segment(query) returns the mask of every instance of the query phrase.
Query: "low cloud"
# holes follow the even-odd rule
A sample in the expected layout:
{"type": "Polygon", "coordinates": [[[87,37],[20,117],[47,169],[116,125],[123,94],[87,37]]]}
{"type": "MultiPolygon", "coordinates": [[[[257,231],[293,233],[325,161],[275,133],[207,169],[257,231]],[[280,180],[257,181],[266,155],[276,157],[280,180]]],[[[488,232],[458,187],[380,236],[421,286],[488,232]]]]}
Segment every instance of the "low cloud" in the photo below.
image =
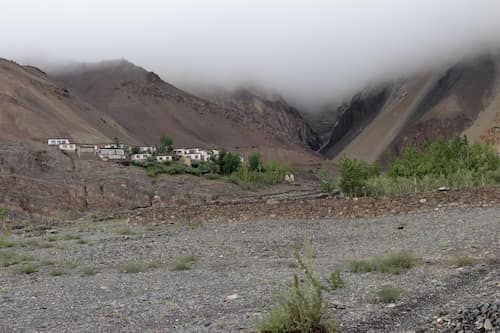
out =
{"type": "Polygon", "coordinates": [[[390,79],[458,61],[499,47],[500,15],[500,2],[496,0],[430,0],[412,1],[390,0],[379,1],[365,0],[302,0],[170,0],[166,1],[88,0],[17,0],[4,3],[0,12],[0,28],[2,32],[0,56],[41,65],[53,64],[59,61],[72,61],[93,62],[105,59],[124,58],[159,74],[166,80],[191,91],[216,86],[228,89],[250,83],[277,91],[298,104],[313,106],[344,97],[370,83],[390,79]]]}

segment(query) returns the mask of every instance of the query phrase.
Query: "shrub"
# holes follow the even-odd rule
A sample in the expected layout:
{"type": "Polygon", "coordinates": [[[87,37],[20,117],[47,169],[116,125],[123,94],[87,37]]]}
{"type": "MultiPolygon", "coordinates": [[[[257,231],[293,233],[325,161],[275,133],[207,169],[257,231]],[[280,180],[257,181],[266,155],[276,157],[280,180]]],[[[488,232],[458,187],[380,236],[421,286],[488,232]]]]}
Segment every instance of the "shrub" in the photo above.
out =
{"type": "Polygon", "coordinates": [[[53,277],[65,275],[66,273],[65,271],[59,268],[55,268],[53,269],[49,272],[50,277],[51,276],[55,276],[53,277]]]}
{"type": "Polygon", "coordinates": [[[278,184],[283,183],[285,176],[290,171],[289,167],[281,164],[276,161],[272,161],[267,164],[259,171],[251,171],[248,165],[243,165],[235,172],[230,176],[230,180],[234,183],[245,189],[254,189],[265,186],[274,185],[278,184]]]}
{"type": "Polygon", "coordinates": [[[473,265],[475,261],[474,258],[467,256],[456,256],[458,257],[453,257],[450,259],[451,263],[459,267],[471,266],[473,265]]]}
{"type": "Polygon", "coordinates": [[[63,236],[63,240],[77,240],[81,239],[81,236],[80,235],[70,234],[66,234],[63,236]]]}
{"type": "Polygon", "coordinates": [[[379,301],[383,303],[392,303],[396,301],[401,295],[402,294],[402,290],[393,286],[387,285],[385,286],[381,286],[375,293],[379,301]]]}
{"type": "Polygon", "coordinates": [[[369,178],[380,174],[380,169],[378,166],[372,165],[360,160],[354,159],[350,159],[346,157],[342,157],[339,163],[340,182],[339,186],[344,193],[351,196],[360,196],[369,194],[367,183],[369,178]]]}
{"type": "Polygon", "coordinates": [[[196,261],[196,257],[192,255],[187,255],[189,256],[184,256],[179,258],[175,261],[173,269],[176,271],[181,271],[190,270],[192,266],[196,261]]]}
{"type": "Polygon", "coordinates": [[[135,232],[129,228],[127,227],[120,229],[117,231],[118,234],[123,235],[135,235],[135,232]]]}
{"type": "Polygon", "coordinates": [[[0,249],[5,248],[11,248],[15,246],[16,244],[15,242],[3,239],[0,238],[0,249]]]}
{"type": "Polygon", "coordinates": [[[282,333],[299,332],[304,333],[327,332],[335,332],[335,325],[331,322],[325,322],[324,317],[326,308],[323,302],[323,292],[328,289],[322,285],[315,271],[312,257],[312,253],[307,253],[307,245],[305,259],[297,254],[296,258],[299,269],[298,273],[294,274],[292,284],[289,290],[283,294],[278,298],[278,302],[273,306],[268,314],[263,318],[259,324],[259,331],[265,333],[282,333]]]}
{"type": "Polygon", "coordinates": [[[249,170],[255,172],[259,172],[263,170],[263,166],[260,153],[257,152],[249,156],[249,160],[248,165],[249,170]]]}
{"type": "Polygon", "coordinates": [[[320,169],[319,175],[321,182],[320,189],[322,193],[326,193],[329,194],[333,193],[334,189],[333,179],[331,177],[328,173],[327,171],[322,169],[321,171],[320,169]]]}
{"type": "Polygon", "coordinates": [[[33,264],[29,263],[25,263],[19,268],[19,272],[25,274],[32,274],[38,272],[38,268],[33,264]]]}
{"type": "Polygon", "coordinates": [[[418,263],[418,259],[409,253],[407,252],[398,252],[400,253],[391,254],[384,257],[376,257],[370,260],[353,260],[349,262],[349,267],[352,272],[376,272],[385,273],[398,274],[405,270],[409,269],[413,267],[418,263]]]}
{"type": "Polygon", "coordinates": [[[241,166],[241,160],[239,156],[231,153],[224,150],[222,150],[219,154],[217,160],[216,158],[216,162],[219,168],[219,173],[223,175],[229,175],[238,170],[241,166]]]}
{"type": "Polygon", "coordinates": [[[84,266],[86,267],[82,267],[80,270],[81,275],[86,276],[92,276],[96,274],[97,274],[97,270],[94,267],[90,266],[84,266]]]}
{"type": "Polygon", "coordinates": [[[328,286],[330,290],[335,290],[340,289],[345,287],[345,282],[342,277],[341,272],[341,271],[337,269],[333,272],[330,275],[327,280],[328,286]]]}

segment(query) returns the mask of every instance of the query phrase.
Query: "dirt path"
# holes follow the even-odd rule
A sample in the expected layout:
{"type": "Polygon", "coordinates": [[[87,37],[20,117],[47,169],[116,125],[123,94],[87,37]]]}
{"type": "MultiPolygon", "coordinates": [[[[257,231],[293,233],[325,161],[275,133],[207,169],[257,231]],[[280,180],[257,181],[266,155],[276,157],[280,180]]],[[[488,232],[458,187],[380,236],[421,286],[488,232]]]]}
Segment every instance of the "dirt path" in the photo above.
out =
{"type": "Polygon", "coordinates": [[[35,232],[21,232],[6,239],[0,253],[15,253],[20,261],[29,260],[38,271],[32,274],[19,273],[23,264],[0,268],[0,332],[254,332],[256,322],[267,309],[280,288],[288,283],[295,270],[292,266],[294,252],[302,247],[304,237],[311,237],[316,255],[316,265],[323,278],[337,268],[342,268],[347,287],[327,294],[328,313],[336,318],[341,332],[395,332],[425,328],[442,309],[452,312],[463,306],[499,298],[500,266],[492,259],[500,255],[500,208],[448,208],[426,213],[367,219],[306,221],[296,220],[154,226],[128,226],[125,220],[108,221],[101,223],[82,223],[58,229],[57,233],[34,236],[35,232]],[[347,261],[354,258],[365,258],[400,251],[406,249],[422,259],[417,266],[399,275],[376,273],[350,273],[347,268],[347,261]],[[394,284],[405,291],[395,304],[384,304],[375,300],[374,290],[384,284],[394,284]],[[450,262],[450,256],[465,255],[475,258],[473,266],[458,268],[450,262]],[[191,254],[196,260],[190,269],[180,271],[175,269],[176,261],[191,254]],[[131,261],[144,269],[144,273],[124,273],[124,264],[131,261]],[[235,294],[237,299],[227,300],[227,296],[235,294]],[[57,268],[64,274],[56,277],[57,268]],[[20,258],[29,254],[34,258],[20,258]]]}

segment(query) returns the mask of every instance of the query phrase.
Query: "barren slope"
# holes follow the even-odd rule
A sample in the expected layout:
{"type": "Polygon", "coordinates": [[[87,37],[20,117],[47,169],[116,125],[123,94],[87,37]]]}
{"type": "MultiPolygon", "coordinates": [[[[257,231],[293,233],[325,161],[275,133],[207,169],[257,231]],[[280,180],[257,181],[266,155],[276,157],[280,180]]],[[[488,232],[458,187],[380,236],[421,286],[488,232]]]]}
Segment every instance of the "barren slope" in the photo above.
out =
{"type": "Polygon", "coordinates": [[[272,131],[250,118],[240,110],[205,100],[187,93],[165,82],[155,73],[149,72],[126,61],[122,60],[85,65],[75,65],[54,74],[55,78],[67,86],[73,91],[115,120],[135,136],[150,144],[156,143],[162,135],[169,134],[178,146],[220,146],[230,149],[252,149],[257,147],[272,154],[289,152],[294,160],[305,160],[304,156],[312,155],[308,148],[297,138],[291,141],[284,131],[272,131]]]}
{"type": "Polygon", "coordinates": [[[0,59],[0,139],[5,139],[23,141],[40,141],[45,142],[50,137],[67,137],[79,142],[97,143],[109,141],[113,136],[118,135],[130,141],[134,141],[125,130],[110,118],[96,110],[50,80],[46,74],[33,67],[23,67],[11,61],[0,59]]]}

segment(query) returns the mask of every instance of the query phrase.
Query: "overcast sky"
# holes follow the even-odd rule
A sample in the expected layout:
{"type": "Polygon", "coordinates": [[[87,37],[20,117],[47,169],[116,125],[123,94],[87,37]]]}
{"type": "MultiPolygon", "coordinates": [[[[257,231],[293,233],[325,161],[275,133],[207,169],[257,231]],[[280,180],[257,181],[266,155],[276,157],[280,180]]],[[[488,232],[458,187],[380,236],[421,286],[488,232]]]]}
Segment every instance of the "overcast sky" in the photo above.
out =
{"type": "Polygon", "coordinates": [[[106,59],[125,58],[162,76],[165,80],[186,88],[220,85],[230,88],[241,83],[253,83],[277,90],[289,98],[306,103],[327,101],[349,93],[372,81],[389,78],[447,62],[500,46],[500,0],[222,0],[1,0],[0,13],[0,57],[41,64],[57,59],[90,62],[106,59]]]}

